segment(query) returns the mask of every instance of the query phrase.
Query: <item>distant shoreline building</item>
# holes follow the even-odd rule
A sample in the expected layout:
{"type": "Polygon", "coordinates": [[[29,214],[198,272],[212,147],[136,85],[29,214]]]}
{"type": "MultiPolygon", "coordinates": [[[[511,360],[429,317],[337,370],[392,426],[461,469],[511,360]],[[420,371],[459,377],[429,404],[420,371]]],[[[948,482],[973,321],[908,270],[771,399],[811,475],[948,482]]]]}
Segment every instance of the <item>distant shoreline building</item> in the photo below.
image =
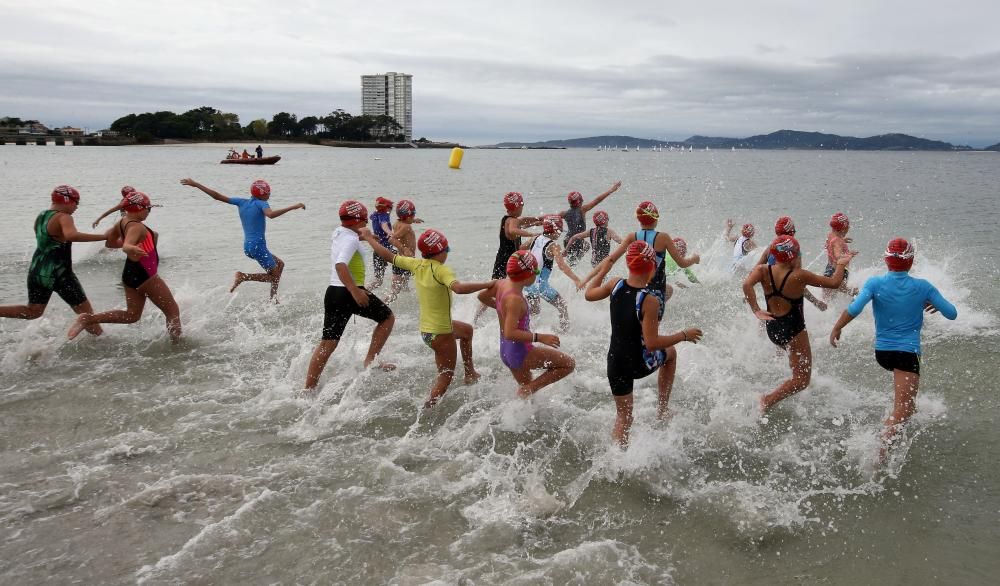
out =
{"type": "Polygon", "coordinates": [[[412,141],[412,75],[403,73],[390,72],[383,74],[361,76],[362,86],[362,114],[372,116],[387,115],[392,117],[402,127],[405,140],[412,141]]]}

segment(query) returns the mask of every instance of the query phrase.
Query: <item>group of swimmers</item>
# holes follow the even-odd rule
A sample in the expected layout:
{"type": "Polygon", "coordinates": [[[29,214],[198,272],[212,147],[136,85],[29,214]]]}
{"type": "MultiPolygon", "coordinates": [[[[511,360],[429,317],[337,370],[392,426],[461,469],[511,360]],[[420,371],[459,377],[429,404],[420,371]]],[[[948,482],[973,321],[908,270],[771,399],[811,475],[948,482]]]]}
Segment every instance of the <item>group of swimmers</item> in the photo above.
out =
{"type": "MultiPolygon", "coordinates": [[[[447,263],[450,247],[446,235],[432,228],[416,237],[412,225],[419,222],[413,201],[377,198],[372,216],[361,202],[349,199],[339,206],[340,223],[331,238],[331,278],[325,294],[322,336],[311,357],[305,383],[306,392],[312,394],[352,315],[376,322],[364,364],[390,370],[395,366],[378,360],[396,319],[390,307],[372,292],[383,284],[386,267],[393,266],[389,303],[413,280],[419,303],[420,338],[433,351],[438,371],[424,407],[437,404],[451,385],[460,351],[467,385],[479,379],[471,352],[475,325],[452,319],[452,295],[477,293],[481,306],[474,323],[491,307],[500,321],[500,358],[517,383],[517,397],[526,398],[572,373],[575,359],[561,350],[559,335],[531,330],[531,315],[539,313],[541,299],[558,309],[560,333],[570,327],[567,303],[549,281],[554,266],[562,270],[590,302],[610,298],[610,342],[607,357],[607,377],[617,411],[612,436],[621,447],[627,447],[633,419],[633,382],[658,371],[658,418],[669,418],[669,401],[677,366],[677,344],[699,342],[704,334],[696,326],[661,335],[659,325],[673,290],[666,277],[682,269],[691,284],[699,281],[689,267],[700,262],[699,254],[688,254],[686,241],[658,230],[659,212],[653,201],[643,201],[634,210],[639,229],[620,236],[610,229],[608,212],[596,211],[592,229],[587,230],[586,214],[621,187],[619,182],[587,203],[579,192],[569,193],[567,210],[538,217],[525,217],[523,195],[513,191],[502,197],[506,212],[500,223],[499,246],[490,281],[461,282],[447,263]],[[582,278],[572,270],[585,254],[589,242],[592,270],[582,278]],[[363,241],[373,250],[374,279],[368,286],[363,241]],[[628,277],[606,280],[615,263],[624,256],[628,277]],[[395,227],[390,215],[395,204],[395,227]]],[[[792,375],[772,391],[760,396],[760,414],[809,385],[812,366],[811,348],[803,314],[804,297],[825,311],[826,305],[809,294],[807,286],[857,295],[832,328],[830,343],[836,347],[844,327],[872,302],[876,328],[875,353],[878,364],[894,373],[895,401],[883,435],[887,445],[913,413],[919,381],[920,334],[925,310],[955,320],[958,311],[929,282],[908,276],[915,255],[912,245],[900,237],[889,242],[884,255],[889,273],[868,279],[859,293],[846,287],[847,266],[857,253],[849,249],[849,219],[841,212],[832,216],[827,241],[828,268],[822,276],[803,269],[794,221],[785,215],[777,219],[774,238],[742,283],[746,302],[775,345],[787,351],[792,375]],[[765,308],[760,307],[755,289],[758,284],[764,290],[765,308]]],[[[154,206],[148,195],[126,185],[120,202],[96,220],[120,211],[120,220],[102,235],[79,232],[71,219],[81,200],[77,189],[63,184],[52,191],[50,208],[38,214],[34,224],[37,246],[28,273],[28,305],[0,306],[0,316],[32,320],[42,315],[54,291],[79,315],[67,333],[71,340],[83,331],[100,336],[102,323],[135,323],[149,298],[164,313],[168,335],[176,341],[181,334],[180,311],[169,289],[158,273],[157,233],[144,224],[154,206]],[[95,313],[71,267],[71,243],[98,241],[127,255],[122,276],[127,309],[95,313]]],[[[244,232],[244,254],[259,263],[264,273],[236,272],[230,292],[246,281],[268,282],[275,302],[284,262],[268,250],[265,236],[266,220],[306,206],[300,203],[280,209],[269,208],[270,187],[263,179],[252,182],[249,198],[230,197],[188,178],[180,183],[200,190],[214,199],[237,207],[244,232]]],[[[733,221],[727,221],[726,238],[733,242],[736,262],[756,249],[753,225],[744,224],[738,237],[731,236],[733,221]]]]}

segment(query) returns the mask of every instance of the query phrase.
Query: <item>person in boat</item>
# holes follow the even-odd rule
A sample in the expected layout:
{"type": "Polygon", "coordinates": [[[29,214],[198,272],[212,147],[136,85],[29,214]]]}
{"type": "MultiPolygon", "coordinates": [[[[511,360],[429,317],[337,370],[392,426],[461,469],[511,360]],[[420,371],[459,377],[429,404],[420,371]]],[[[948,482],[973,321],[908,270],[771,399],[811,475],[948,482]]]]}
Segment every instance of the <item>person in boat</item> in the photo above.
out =
{"type": "Polygon", "coordinates": [[[266,219],[274,219],[294,210],[307,208],[302,202],[283,208],[272,210],[268,202],[271,191],[269,184],[261,179],[254,181],[250,188],[251,198],[228,197],[187,177],[180,184],[197,188],[214,199],[237,207],[244,234],[244,254],[255,261],[264,269],[265,273],[250,273],[236,272],[230,292],[234,291],[243,282],[250,281],[270,283],[270,299],[275,302],[284,264],[282,260],[271,253],[267,246],[265,235],[266,219]]]}
{"type": "MultiPolygon", "coordinates": [[[[795,236],[796,232],[796,228],[792,219],[788,216],[781,216],[776,220],[774,228],[776,237],[784,235],[795,236]]],[[[804,298],[821,311],[826,311],[828,306],[825,302],[816,298],[807,288],[803,291],[804,298]]],[[[775,265],[775,260],[768,247],[764,249],[757,263],[759,265],[766,264],[771,265],[775,265]]],[[[825,276],[832,276],[832,271],[828,274],[824,273],[825,276]]],[[[847,273],[845,268],[845,274],[847,273]]]]}
{"type": "Polygon", "coordinates": [[[452,293],[467,294],[480,291],[492,286],[495,281],[474,283],[460,282],[446,263],[450,248],[444,233],[431,229],[422,233],[417,244],[423,260],[402,255],[381,245],[377,237],[367,230],[362,232],[362,236],[371,246],[374,252],[388,261],[395,267],[400,267],[414,274],[419,305],[419,329],[422,340],[434,353],[438,373],[424,408],[433,407],[447,391],[454,377],[458,347],[461,351],[465,375],[464,383],[468,385],[476,382],[480,378],[474,367],[472,348],[473,329],[470,324],[452,319],[452,293]]]}
{"type": "MultiPolygon", "coordinates": [[[[80,192],[69,185],[59,185],[50,194],[50,208],[39,213],[34,222],[34,232],[36,240],[36,249],[32,256],[27,275],[28,303],[23,305],[0,306],[0,317],[30,320],[39,319],[44,313],[54,292],[78,314],[90,314],[94,311],[72,266],[72,242],[98,242],[106,240],[106,235],[78,232],[71,216],[77,211],[80,201],[80,192]]],[[[100,335],[102,331],[99,325],[94,324],[86,329],[93,335],[100,335]]]]}
{"type": "Polygon", "coordinates": [[[241,159],[246,160],[250,159],[250,156],[247,150],[245,149],[244,149],[240,157],[241,159]]]}
{"type": "Polygon", "coordinates": [[[583,284],[573,271],[557,241],[563,230],[563,218],[555,214],[543,216],[543,233],[527,243],[524,248],[534,255],[541,270],[534,284],[524,289],[524,295],[527,300],[531,314],[537,316],[540,312],[540,303],[542,298],[558,310],[560,323],[560,331],[564,333],[569,328],[570,322],[567,302],[549,282],[554,265],[570,278],[579,290],[583,284]]]}
{"type": "Polygon", "coordinates": [[[127,203],[127,195],[137,190],[134,187],[127,185],[121,188],[122,199],[119,203],[102,213],[92,224],[92,228],[96,228],[104,218],[117,212],[124,216],[124,207],[127,203]]]}
{"type": "Polygon", "coordinates": [[[765,324],[767,334],[772,343],[788,351],[791,376],[771,392],[761,395],[759,403],[760,415],[764,414],[777,403],[805,389],[810,383],[812,367],[811,348],[803,312],[803,293],[806,286],[836,288],[840,286],[847,265],[856,253],[845,254],[839,258],[833,276],[821,276],[801,268],[801,258],[799,244],[793,236],[783,235],[771,242],[770,250],[776,261],[774,265],[763,264],[754,266],[743,283],[743,290],[746,301],[755,316],[765,324]],[[765,295],[766,310],[760,309],[754,286],[761,285],[765,295]]]}
{"type": "Polygon", "coordinates": [[[500,354],[503,364],[507,366],[519,386],[516,393],[519,398],[528,399],[535,393],[572,373],[575,368],[575,359],[559,350],[560,338],[556,335],[530,331],[530,316],[523,289],[532,285],[540,272],[536,257],[527,250],[517,250],[509,256],[505,269],[505,278],[494,281],[490,287],[480,292],[478,298],[481,303],[496,310],[500,324],[500,354]],[[534,376],[532,371],[545,370],[541,375],[534,376]]]}
{"type": "MultiPolygon", "coordinates": [[[[853,241],[847,235],[850,228],[850,220],[845,214],[838,212],[832,216],[829,223],[831,230],[828,234],[825,245],[828,261],[824,275],[831,275],[838,258],[851,252],[848,245],[853,241]]],[[[842,293],[854,296],[858,294],[858,289],[848,286],[849,271],[845,271],[845,279],[837,289],[824,291],[824,298],[827,302],[838,293],[842,293]]]]}
{"type": "MultiPolygon", "coordinates": [[[[376,322],[364,364],[366,369],[377,359],[394,326],[395,317],[391,309],[379,298],[365,289],[365,260],[360,248],[361,236],[369,219],[367,208],[355,199],[342,202],[339,211],[341,225],[334,230],[331,239],[331,275],[324,299],[324,317],[321,340],[313,352],[308,369],[304,388],[310,393],[314,391],[330,356],[336,349],[349,321],[354,315],[376,322]]],[[[380,362],[382,370],[392,370],[396,365],[380,362]]]]}
{"type": "Polygon", "coordinates": [[[614,279],[602,284],[612,265],[606,263],[584,296],[589,301],[597,301],[610,297],[611,338],[607,355],[607,376],[616,407],[616,418],[612,434],[613,439],[623,449],[628,447],[630,429],[633,421],[633,388],[635,380],[644,378],[658,370],[658,418],[662,420],[669,416],[668,406],[676,371],[676,344],[683,342],[697,343],[703,335],[699,328],[687,328],[679,332],[664,336],[658,333],[661,300],[650,292],[648,286],[658,267],[656,252],[646,241],[638,240],[631,243],[626,250],[627,279],[614,279]]]}
{"type": "Polygon", "coordinates": [[[263,158],[263,150],[261,145],[257,145],[256,150],[255,148],[256,154],[256,158],[259,159],[263,158]]]}
{"type": "Polygon", "coordinates": [[[752,238],[755,232],[754,226],[748,222],[741,227],[740,236],[732,235],[732,230],[734,223],[732,219],[726,219],[726,230],[723,237],[728,241],[734,244],[731,268],[732,272],[737,272],[739,269],[743,260],[757,245],[752,238]]]}
{"type": "Polygon", "coordinates": [[[595,267],[609,255],[611,246],[610,242],[613,241],[619,244],[622,242],[621,237],[613,230],[608,227],[609,217],[608,213],[602,210],[595,213],[593,217],[594,227],[588,231],[579,233],[569,238],[567,242],[567,249],[572,248],[577,240],[588,239],[592,255],[591,261],[592,267],[595,267]]]}
{"type": "Polygon", "coordinates": [[[885,450],[916,410],[916,400],[920,377],[920,337],[923,324],[923,312],[933,313],[938,312],[949,320],[956,320],[958,311],[930,282],[909,276],[915,254],[913,246],[903,238],[895,238],[888,243],[884,256],[888,270],[887,274],[870,277],[864,284],[859,294],[842,314],[832,329],[829,340],[832,346],[837,347],[844,327],[856,318],[868,303],[872,303],[875,325],[874,351],[876,361],[883,369],[893,372],[894,390],[894,405],[891,413],[884,423],[885,427],[882,437],[885,443],[881,453],[884,458],[885,450]]]}
{"type": "Polygon", "coordinates": [[[618,181],[607,190],[588,202],[584,203],[584,199],[581,193],[576,191],[570,192],[567,197],[570,208],[560,213],[564,219],[568,228],[564,241],[564,245],[567,259],[571,265],[575,265],[586,252],[586,242],[581,239],[574,240],[571,247],[570,240],[578,234],[586,232],[586,214],[620,188],[622,181],[618,181]]]}
{"type": "Polygon", "coordinates": [[[125,214],[105,235],[108,248],[120,248],[127,255],[122,274],[127,309],[94,313],[82,313],[68,331],[68,338],[72,340],[83,330],[101,323],[114,323],[129,324],[137,322],[141,317],[146,301],[150,301],[162,311],[165,317],[167,332],[172,342],[178,342],[182,332],[180,310],[168,286],[158,273],[159,258],[157,249],[158,234],[144,224],[153,206],[148,195],[134,190],[126,197],[125,214]]]}

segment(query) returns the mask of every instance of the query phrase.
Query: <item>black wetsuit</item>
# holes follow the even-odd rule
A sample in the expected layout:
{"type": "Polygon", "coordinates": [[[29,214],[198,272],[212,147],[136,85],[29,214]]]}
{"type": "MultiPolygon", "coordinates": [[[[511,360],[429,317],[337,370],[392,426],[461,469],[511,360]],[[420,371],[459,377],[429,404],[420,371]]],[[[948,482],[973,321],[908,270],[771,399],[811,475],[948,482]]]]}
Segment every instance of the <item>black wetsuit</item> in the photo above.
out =
{"type": "Polygon", "coordinates": [[[586,221],[584,212],[582,207],[573,207],[563,213],[563,217],[567,227],[567,231],[564,240],[565,255],[570,264],[574,264],[582,257],[585,252],[585,244],[583,240],[577,240],[571,246],[568,241],[575,235],[586,231],[586,221]]]}
{"type": "Polygon", "coordinates": [[[778,297],[787,301],[791,307],[787,313],[765,322],[768,336],[773,343],[782,347],[786,347],[792,339],[805,329],[803,296],[793,300],[783,294],[783,289],[793,271],[789,271],[785,276],[780,287],[775,285],[771,265],[767,269],[771,282],[772,293],[764,295],[766,300],[774,297],[778,297]]]}
{"type": "Polygon", "coordinates": [[[608,228],[599,226],[591,229],[589,233],[589,240],[591,245],[592,257],[592,266],[595,267],[609,255],[610,251],[610,241],[608,238],[608,228]]]}
{"type": "Polygon", "coordinates": [[[505,227],[507,220],[513,216],[505,215],[501,221],[499,235],[499,246],[494,265],[492,275],[492,279],[502,279],[507,276],[506,269],[507,262],[512,254],[517,251],[520,246],[521,240],[519,236],[512,239],[507,237],[505,227]]]}
{"type": "Polygon", "coordinates": [[[650,351],[645,347],[642,335],[641,306],[646,294],[653,294],[646,288],[639,289],[629,286],[623,278],[615,286],[610,297],[611,339],[607,357],[607,374],[612,394],[616,396],[629,395],[633,389],[633,381],[648,376],[666,361],[666,353],[662,350],[650,351]]]}

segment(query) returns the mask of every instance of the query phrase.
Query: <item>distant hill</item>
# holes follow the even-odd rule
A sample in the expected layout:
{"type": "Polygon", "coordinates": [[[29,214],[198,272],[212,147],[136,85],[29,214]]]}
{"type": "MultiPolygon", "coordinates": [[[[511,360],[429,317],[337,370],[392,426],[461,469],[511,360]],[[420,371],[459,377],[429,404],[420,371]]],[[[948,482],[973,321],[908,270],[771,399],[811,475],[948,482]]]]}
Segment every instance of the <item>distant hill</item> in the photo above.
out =
{"type": "MultiPolygon", "coordinates": [[[[683,141],[663,141],[624,136],[605,136],[527,143],[508,142],[494,145],[499,148],[517,148],[524,146],[531,148],[588,148],[609,147],[650,148],[656,146],[692,147],[699,150],[704,148],[723,149],[763,149],[848,150],[909,150],[934,151],[971,150],[969,146],[958,146],[945,142],[926,139],[903,134],[888,134],[862,138],[821,133],[790,130],[780,130],[769,134],[740,138],[693,136],[683,141]]],[[[1000,150],[1000,144],[990,148],[1000,150]]]]}
{"type": "Polygon", "coordinates": [[[1000,152],[1000,143],[996,143],[998,144],[995,144],[985,148],[984,150],[992,151],[996,151],[1000,152]]]}

